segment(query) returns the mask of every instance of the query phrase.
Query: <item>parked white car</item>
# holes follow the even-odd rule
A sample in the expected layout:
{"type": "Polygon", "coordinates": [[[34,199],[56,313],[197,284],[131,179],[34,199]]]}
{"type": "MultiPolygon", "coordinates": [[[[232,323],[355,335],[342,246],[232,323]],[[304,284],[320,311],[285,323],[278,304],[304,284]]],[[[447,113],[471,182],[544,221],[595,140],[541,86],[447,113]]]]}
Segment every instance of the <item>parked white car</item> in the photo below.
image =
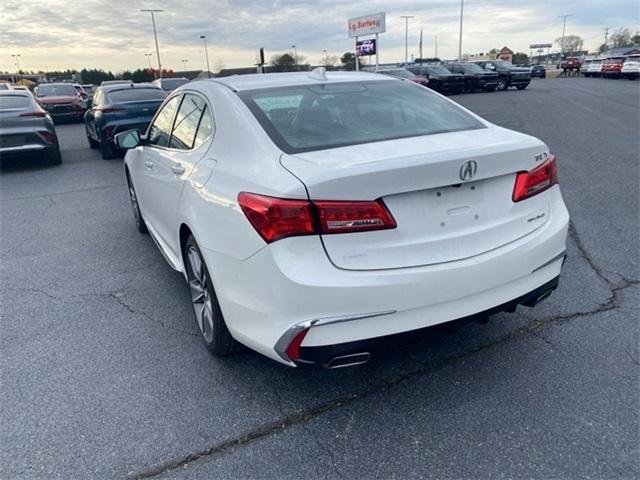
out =
{"type": "Polygon", "coordinates": [[[390,336],[460,319],[479,319],[502,310],[512,311],[520,304],[532,306],[555,290],[564,260],[569,217],[558,185],[555,157],[541,140],[491,124],[446,98],[410,81],[368,73],[326,72],[318,68],[312,72],[235,76],[189,83],[168,96],[143,137],[133,130],[115,136],[120,147],[127,149],[125,168],[134,215],[139,231],[149,231],[170,265],[187,278],[196,319],[207,349],[220,356],[234,352],[238,342],[286,365],[319,364],[332,368],[365,363],[376,346],[390,336]]]}
{"type": "Polygon", "coordinates": [[[597,77],[601,75],[601,72],[603,63],[603,59],[590,59],[585,61],[582,67],[582,72],[585,77],[597,77]]]}
{"type": "Polygon", "coordinates": [[[621,71],[622,76],[631,80],[636,79],[640,77],[640,54],[633,55],[629,55],[625,60],[622,66],[621,71]]]}

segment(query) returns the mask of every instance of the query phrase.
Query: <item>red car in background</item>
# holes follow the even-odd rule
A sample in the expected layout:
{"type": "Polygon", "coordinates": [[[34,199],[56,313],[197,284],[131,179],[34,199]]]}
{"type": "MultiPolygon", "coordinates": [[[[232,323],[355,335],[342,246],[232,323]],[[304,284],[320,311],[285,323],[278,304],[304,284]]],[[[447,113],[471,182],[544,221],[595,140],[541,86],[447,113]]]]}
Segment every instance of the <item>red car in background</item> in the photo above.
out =
{"type": "Polygon", "coordinates": [[[35,91],[36,99],[41,106],[48,112],[54,121],[65,120],[83,120],[84,114],[87,108],[87,100],[82,97],[81,93],[77,91],[73,84],[67,83],[50,83],[37,86],[35,91]]]}
{"type": "Polygon", "coordinates": [[[582,60],[578,57],[568,57],[561,62],[560,67],[563,71],[571,71],[575,70],[580,71],[582,64],[582,60]]]}
{"type": "Polygon", "coordinates": [[[621,77],[621,72],[625,57],[612,57],[606,59],[603,63],[601,73],[603,77],[607,78],[617,78],[621,77]]]}

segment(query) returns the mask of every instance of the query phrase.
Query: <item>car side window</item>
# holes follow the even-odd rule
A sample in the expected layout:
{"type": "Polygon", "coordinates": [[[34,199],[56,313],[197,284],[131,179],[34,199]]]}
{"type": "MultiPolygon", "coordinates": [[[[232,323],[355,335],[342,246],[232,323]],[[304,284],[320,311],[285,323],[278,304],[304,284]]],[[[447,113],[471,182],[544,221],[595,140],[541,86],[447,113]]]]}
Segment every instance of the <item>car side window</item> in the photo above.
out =
{"type": "Polygon", "coordinates": [[[206,102],[200,97],[196,95],[187,93],[184,96],[175,120],[170,143],[171,148],[186,150],[193,148],[195,138],[199,123],[203,112],[206,106],[206,102]]]}
{"type": "Polygon", "coordinates": [[[209,108],[205,106],[200,122],[194,143],[193,147],[196,148],[206,141],[214,132],[214,126],[212,117],[209,108]]]}
{"type": "Polygon", "coordinates": [[[176,111],[180,102],[181,96],[177,95],[169,100],[160,110],[149,130],[148,138],[148,142],[150,145],[163,146],[169,146],[171,132],[176,111]]]}

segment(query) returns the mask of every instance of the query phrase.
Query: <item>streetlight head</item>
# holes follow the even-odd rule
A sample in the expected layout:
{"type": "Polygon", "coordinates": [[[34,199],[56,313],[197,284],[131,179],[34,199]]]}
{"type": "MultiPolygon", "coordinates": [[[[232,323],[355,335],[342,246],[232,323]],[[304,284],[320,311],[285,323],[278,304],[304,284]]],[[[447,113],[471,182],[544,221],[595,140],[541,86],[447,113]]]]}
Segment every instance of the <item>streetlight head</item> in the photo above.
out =
{"type": "Polygon", "coordinates": [[[207,37],[204,35],[200,35],[199,39],[200,38],[203,39],[207,37]]]}

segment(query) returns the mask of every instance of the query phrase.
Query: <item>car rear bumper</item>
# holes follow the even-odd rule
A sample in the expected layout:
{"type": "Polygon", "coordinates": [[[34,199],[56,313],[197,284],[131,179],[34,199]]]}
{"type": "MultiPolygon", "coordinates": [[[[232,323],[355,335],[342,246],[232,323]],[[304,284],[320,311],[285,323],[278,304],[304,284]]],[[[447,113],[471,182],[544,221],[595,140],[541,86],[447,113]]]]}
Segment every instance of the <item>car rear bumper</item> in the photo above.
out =
{"type": "MultiPolygon", "coordinates": [[[[301,346],[301,360],[295,363],[299,365],[318,365],[328,368],[339,368],[364,363],[382,347],[393,342],[400,343],[404,341],[408,341],[416,335],[435,327],[425,327],[408,332],[398,333],[381,337],[323,346],[301,346]]],[[[532,307],[552,293],[557,287],[559,283],[559,275],[549,281],[527,293],[512,300],[480,312],[446,322],[447,328],[459,326],[466,323],[479,322],[484,322],[491,316],[503,312],[515,312],[518,306],[525,306],[532,307]]],[[[564,261],[566,257],[563,253],[561,257],[564,261]]]]}
{"type": "Polygon", "coordinates": [[[329,261],[319,237],[314,236],[290,238],[275,242],[243,261],[203,248],[203,254],[213,276],[213,282],[229,330],[236,339],[253,349],[283,363],[294,365],[283,352],[293,332],[310,327],[301,346],[303,350],[312,347],[323,347],[378,338],[419,329],[463,318],[489,310],[524,296],[553,280],[560,274],[567,236],[569,216],[558,187],[547,190],[551,203],[549,219],[535,231],[506,245],[467,259],[420,267],[367,271],[348,271],[337,268],[329,261]]]}

